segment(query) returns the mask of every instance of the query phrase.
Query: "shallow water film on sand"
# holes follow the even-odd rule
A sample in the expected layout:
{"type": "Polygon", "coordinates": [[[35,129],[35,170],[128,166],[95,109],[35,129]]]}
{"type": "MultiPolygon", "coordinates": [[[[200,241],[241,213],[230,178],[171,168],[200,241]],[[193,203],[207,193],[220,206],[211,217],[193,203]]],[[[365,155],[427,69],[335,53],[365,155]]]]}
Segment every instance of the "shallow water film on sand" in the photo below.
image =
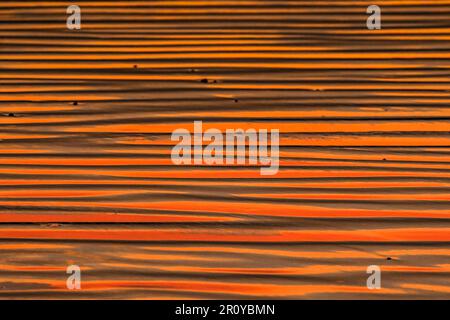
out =
{"type": "Polygon", "coordinates": [[[450,294],[450,0],[313,1],[293,0],[81,1],[0,1],[0,299],[447,299],[450,294]]]}

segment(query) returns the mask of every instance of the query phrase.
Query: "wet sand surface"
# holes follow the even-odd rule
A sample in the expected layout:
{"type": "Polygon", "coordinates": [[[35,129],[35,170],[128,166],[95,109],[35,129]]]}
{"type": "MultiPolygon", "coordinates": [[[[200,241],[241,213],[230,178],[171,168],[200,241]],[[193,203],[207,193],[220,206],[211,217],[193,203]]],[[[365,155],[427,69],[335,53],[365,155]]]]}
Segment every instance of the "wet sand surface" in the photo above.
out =
{"type": "Polygon", "coordinates": [[[349,299],[442,298],[450,297],[450,1],[376,1],[382,10],[382,30],[370,31],[366,27],[368,1],[75,1],[82,8],[82,31],[66,30],[66,1],[0,1],[0,298],[228,299],[251,298],[349,299]],[[180,127],[193,131],[193,120],[202,120],[204,128],[280,129],[280,172],[275,176],[261,176],[258,166],[174,166],[171,161],[171,132],[180,127]],[[66,290],[66,266],[74,264],[82,268],[82,291],[66,290]],[[366,286],[368,265],[379,265],[382,271],[382,289],[370,291],[366,286]]]}

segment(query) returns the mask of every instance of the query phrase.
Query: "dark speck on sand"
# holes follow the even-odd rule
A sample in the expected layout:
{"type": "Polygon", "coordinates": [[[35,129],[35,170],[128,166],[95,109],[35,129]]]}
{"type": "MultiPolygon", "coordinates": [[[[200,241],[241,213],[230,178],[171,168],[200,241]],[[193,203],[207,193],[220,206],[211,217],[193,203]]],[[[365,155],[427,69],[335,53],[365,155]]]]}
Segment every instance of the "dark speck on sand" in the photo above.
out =
{"type": "Polygon", "coordinates": [[[203,83],[208,83],[208,79],[204,78],[203,80],[202,78],[200,82],[203,83]]]}
{"type": "Polygon", "coordinates": [[[8,116],[11,117],[15,117],[15,114],[13,113],[9,113],[8,116]]]}
{"type": "Polygon", "coordinates": [[[387,257],[387,258],[385,259],[389,261],[393,259],[391,257],[387,257]]]}
{"type": "Polygon", "coordinates": [[[72,103],[74,104],[73,105],[77,106],[78,104],[78,102],[76,101],[72,103]]]}

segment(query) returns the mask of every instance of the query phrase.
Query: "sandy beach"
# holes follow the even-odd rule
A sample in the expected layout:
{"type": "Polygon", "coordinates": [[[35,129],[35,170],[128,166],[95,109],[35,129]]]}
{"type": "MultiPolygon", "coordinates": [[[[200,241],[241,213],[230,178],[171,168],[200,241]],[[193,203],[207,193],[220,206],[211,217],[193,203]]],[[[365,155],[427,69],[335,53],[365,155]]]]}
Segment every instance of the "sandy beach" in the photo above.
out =
{"type": "Polygon", "coordinates": [[[446,299],[450,292],[450,0],[418,1],[376,1],[383,11],[382,30],[366,29],[368,1],[269,1],[194,0],[188,1],[75,1],[82,8],[82,30],[66,29],[66,1],[0,1],[0,299],[399,299],[446,299]],[[175,165],[171,162],[171,133],[178,128],[193,129],[194,121],[203,121],[203,128],[280,129],[279,172],[273,176],[260,176],[260,166],[238,165],[207,166],[175,165]],[[82,268],[82,291],[66,290],[66,266],[73,264],[82,268]],[[367,266],[378,265],[382,271],[382,289],[370,291],[366,286],[367,266]]]}

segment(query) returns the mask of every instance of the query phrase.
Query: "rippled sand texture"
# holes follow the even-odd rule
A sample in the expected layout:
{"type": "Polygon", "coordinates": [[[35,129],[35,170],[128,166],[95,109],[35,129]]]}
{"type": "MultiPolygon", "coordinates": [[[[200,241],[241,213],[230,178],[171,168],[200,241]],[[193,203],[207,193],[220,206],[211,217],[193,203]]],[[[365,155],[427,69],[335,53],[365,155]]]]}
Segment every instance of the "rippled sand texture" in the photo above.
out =
{"type": "Polygon", "coordinates": [[[375,1],[383,10],[383,31],[366,30],[368,1],[75,1],[82,9],[82,31],[67,31],[65,1],[0,1],[0,298],[338,298],[448,298],[450,294],[450,85],[450,1],[375,1]],[[177,128],[193,129],[193,120],[202,120],[205,128],[280,128],[281,168],[277,177],[261,177],[257,167],[197,167],[172,165],[170,133],[177,128]],[[66,290],[66,268],[70,263],[82,267],[82,291],[66,290]],[[382,270],[382,290],[366,289],[366,267],[378,264],[382,270]]]}

